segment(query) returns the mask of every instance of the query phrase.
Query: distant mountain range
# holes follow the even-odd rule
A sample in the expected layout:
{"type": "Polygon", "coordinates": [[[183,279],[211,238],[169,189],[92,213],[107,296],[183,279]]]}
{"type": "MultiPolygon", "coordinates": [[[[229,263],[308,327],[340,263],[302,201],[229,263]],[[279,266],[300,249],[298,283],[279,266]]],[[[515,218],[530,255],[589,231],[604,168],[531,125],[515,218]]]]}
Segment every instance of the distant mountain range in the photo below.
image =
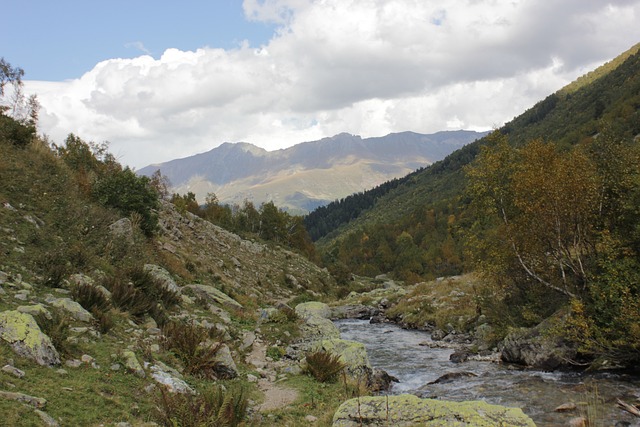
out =
{"type": "Polygon", "coordinates": [[[343,133],[316,141],[301,143],[286,149],[267,151],[248,143],[225,143],[205,153],[142,168],[137,173],[149,176],[158,170],[171,181],[171,192],[184,194],[190,191],[195,194],[198,201],[203,203],[208,193],[214,193],[222,203],[241,204],[247,199],[257,205],[272,200],[276,205],[293,213],[305,213],[330,202],[374,187],[391,179],[401,177],[444,158],[455,150],[486,135],[487,133],[461,130],[439,132],[432,134],[421,134],[410,132],[394,133],[383,137],[367,138],[343,133]]]}

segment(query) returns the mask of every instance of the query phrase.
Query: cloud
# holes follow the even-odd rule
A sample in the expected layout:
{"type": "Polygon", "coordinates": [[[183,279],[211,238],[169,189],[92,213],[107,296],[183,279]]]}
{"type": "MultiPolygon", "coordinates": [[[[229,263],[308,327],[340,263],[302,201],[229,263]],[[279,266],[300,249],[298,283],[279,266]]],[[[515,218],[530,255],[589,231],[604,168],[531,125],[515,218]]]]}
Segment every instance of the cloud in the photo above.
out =
{"type": "Polygon", "coordinates": [[[225,141],[247,141],[271,150],[345,131],[367,137],[400,131],[433,132],[453,127],[482,130],[501,125],[573,79],[629,48],[640,39],[640,1],[566,0],[540,3],[527,0],[444,0],[437,2],[417,0],[245,0],[243,6],[247,19],[279,24],[271,40],[263,46],[241,45],[233,49],[202,48],[195,51],[166,50],[158,60],[146,55],[131,59],[113,59],[99,63],[79,79],[65,82],[27,82],[27,90],[38,93],[42,106],[41,130],[60,142],[69,131],[96,141],[109,140],[116,155],[125,163],[137,167],[205,151],[225,141]]]}
{"type": "Polygon", "coordinates": [[[130,42],[125,44],[125,48],[133,48],[142,52],[147,55],[152,55],[152,52],[147,49],[141,41],[136,41],[134,42],[130,42]]]}

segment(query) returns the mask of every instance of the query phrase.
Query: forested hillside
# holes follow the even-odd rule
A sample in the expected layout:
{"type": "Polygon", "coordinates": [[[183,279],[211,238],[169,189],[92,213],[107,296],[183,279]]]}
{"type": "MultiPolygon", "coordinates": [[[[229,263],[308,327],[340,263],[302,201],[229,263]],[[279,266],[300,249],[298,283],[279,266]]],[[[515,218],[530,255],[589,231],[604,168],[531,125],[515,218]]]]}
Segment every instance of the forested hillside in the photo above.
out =
{"type": "MultiPolygon", "coordinates": [[[[412,281],[458,273],[472,268],[464,254],[464,232],[471,224],[468,206],[471,200],[465,190],[468,181],[463,168],[474,160],[488,139],[484,138],[459,150],[439,162],[393,183],[386,184],[362,195],[354,196],[354,200],[365,199],[370,201],[356,218],[344,212],[349,198],[326,207],[320,221],[313,212],[306,221],[313,237],[324,236],[317,242],[325,260],[336,268],[371,275],[392,272],[398,277],[412,281]]],[[[549,96],[498,130],[502,134],[507,135],[509,142],[518,146],[536,138],[541,138],[564,150],[596,135],[604,123],[623,138],[632,138],[640,132],[638,110],[640,103],[640,57],[637,45],[617,59],[592,72],[588,83],[583,79],[549,96]]]]}

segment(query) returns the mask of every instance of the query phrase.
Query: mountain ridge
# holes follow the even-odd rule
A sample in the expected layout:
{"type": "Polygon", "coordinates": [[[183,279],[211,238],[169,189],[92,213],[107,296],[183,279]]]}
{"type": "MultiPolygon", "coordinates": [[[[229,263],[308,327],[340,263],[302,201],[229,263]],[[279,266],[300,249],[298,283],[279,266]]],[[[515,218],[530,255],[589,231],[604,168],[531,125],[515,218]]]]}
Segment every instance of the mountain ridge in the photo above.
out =
{"type": "Polygon", "coordinates": [[[200,203],[204,202],[206,195],[213,192],[222,203],[240,204],[246,199],[258,204],[272,200],[277,205],[294,213],[305,213],[339,198],[374,187],[390,179],[400,177],[443,158],[454,150],[483,136],[487,132],[460,130],[423,134],[407,131],[379,137],[364,138],[346,133],[342,133],[315,141],[308,141],[283,149],[269,151],[246,142],[231,143],[227,142],[206,152],[184,158],[147,166],[139,170],[137,174],[149,176],[158,170],[170,180],[173,192],[182,193],[193,192],[200,203]]]}

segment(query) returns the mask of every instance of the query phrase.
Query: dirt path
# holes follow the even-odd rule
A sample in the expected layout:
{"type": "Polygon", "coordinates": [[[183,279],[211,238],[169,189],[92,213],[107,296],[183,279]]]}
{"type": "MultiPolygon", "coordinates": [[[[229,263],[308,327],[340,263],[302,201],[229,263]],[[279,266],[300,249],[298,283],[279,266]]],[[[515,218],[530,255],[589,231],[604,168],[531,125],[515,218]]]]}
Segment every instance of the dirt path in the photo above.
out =
{"type": "Polygon", "coordinates": [[[266,359],[266,345],[256,340],[253,344],[251,353],[246,357],[246,362],[264,371],[266,378],[262,378],[258,380],[258,387],[264,394],[265,398],[263,403],[258,406],[259,412],[266,412],[285,407],[293,403],[298,397],[298,393],[296,390],[279,385],[275,383],[276,374],[275,370],[271,367],[266,359]]]}

